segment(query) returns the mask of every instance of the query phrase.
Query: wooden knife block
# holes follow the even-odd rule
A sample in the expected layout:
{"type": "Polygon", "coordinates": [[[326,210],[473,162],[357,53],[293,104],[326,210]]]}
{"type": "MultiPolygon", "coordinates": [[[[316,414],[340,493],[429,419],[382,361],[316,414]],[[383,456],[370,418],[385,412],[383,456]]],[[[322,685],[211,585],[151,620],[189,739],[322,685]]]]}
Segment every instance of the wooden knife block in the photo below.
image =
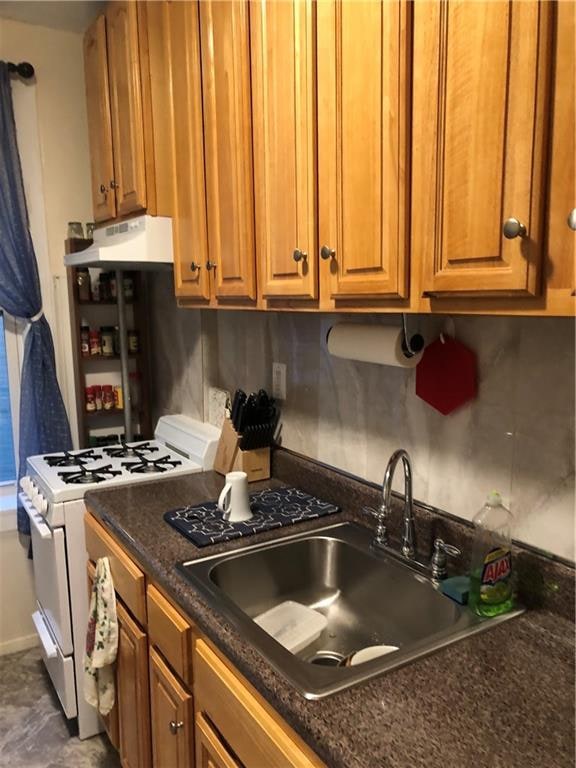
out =
{"type": "Polygon", "coordinates": [[[224,422],[214,462],[214,470],[223,475],[232,471],[245,471],[248,477],[248,482],[253,482],[268,479],[270,475],[270,446],[262,448],[244,451],[239,448],[240,437],[235,431],[231,421],[227,418],[224,422]]]}

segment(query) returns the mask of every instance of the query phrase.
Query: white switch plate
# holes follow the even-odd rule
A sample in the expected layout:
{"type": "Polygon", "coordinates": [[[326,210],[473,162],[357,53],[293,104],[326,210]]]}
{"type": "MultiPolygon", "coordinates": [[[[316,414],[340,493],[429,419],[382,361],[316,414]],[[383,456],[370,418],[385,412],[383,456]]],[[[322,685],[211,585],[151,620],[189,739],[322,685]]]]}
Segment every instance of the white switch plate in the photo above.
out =
{"type": "Polygon", "coordinates": [[[272,395],[274,399],[281,400],[286,400],[286,364],[273,362],[272,385],[272,395]]]}

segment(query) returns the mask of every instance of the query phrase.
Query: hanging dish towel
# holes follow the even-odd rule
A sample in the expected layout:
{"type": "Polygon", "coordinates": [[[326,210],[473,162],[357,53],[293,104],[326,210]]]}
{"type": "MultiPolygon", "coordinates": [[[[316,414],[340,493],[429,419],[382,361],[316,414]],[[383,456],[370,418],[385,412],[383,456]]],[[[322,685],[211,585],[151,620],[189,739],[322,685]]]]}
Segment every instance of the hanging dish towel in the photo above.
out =
{"type": "Polygon", "coordinates": [[[118,628],[114,588],[108,558],[104,557],[97,560],[95,577],[91,595],[84,661],[84,695],[87,702],[98,709],[101,715],[107,715],[111,710],[115,702],[114,671],[113,664],[116,660],[118,643],[118,628]]]}

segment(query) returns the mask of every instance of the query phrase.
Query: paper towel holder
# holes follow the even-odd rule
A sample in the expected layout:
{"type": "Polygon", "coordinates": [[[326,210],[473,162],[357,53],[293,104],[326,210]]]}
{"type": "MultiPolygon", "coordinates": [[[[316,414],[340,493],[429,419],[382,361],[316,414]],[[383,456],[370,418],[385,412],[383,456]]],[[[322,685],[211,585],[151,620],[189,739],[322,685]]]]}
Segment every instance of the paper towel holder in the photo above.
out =
{"type": "Polygon", "coordinates": [[[402,345],[402,349],[404,354],[407,358],[411,358],[421,352],[424,346],[424,339],[421,334],[417,333],[411,336],[408,334],[406,314],[402,313],[403,336],[402,345]]]}

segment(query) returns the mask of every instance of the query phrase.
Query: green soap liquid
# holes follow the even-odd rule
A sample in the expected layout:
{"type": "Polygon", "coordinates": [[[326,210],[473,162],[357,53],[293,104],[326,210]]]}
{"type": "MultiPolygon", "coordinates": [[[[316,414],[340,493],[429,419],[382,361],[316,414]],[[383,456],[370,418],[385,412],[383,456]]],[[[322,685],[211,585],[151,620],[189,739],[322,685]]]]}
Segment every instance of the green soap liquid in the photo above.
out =
{"type": "Polygon", "coordinates": [[[506,583],[500,582],[488,591],[483,593],[480,592],[481,577],[482,569],[477,569],[470,574],[470,582],[469,607],[478,615],[488,617],[492,617],[500,615],[510,611],[514,608],[514,601],[512,587],[510,580],[506,583]]]}

